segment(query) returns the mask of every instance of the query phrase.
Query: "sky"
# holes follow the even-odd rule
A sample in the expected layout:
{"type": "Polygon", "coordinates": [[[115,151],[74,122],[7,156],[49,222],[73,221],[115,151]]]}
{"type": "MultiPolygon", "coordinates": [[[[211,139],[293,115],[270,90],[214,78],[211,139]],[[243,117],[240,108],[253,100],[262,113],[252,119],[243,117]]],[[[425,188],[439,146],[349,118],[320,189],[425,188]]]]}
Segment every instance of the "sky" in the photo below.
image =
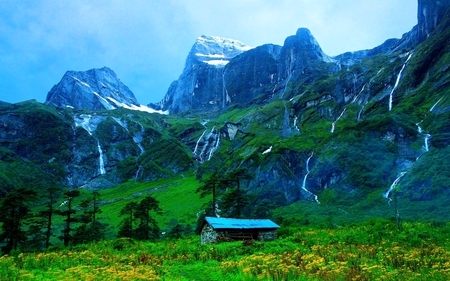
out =
{"type": "Polygon", "coordinates": [[[309,29],[327,55],[334,56],[345,52],[374,48],[390,38],[399,38],[417,24],[417,0],[225,0],[126,0],[0,0],[0,100],[12,103],[33,99],[43,103],[51,88],[60,81],[67,70],[83,71],[106,66],[114,70],[121,81],[128,86],[141,104],[159,102],[166,93],[170,83],[178,78],[183,70],[186,58],[196,39],[202,35],[212,35],[234,39],[253,47],[269,43],[282,46],[286,37],[295,34],[298,28],[305,27],[309,29]]]}

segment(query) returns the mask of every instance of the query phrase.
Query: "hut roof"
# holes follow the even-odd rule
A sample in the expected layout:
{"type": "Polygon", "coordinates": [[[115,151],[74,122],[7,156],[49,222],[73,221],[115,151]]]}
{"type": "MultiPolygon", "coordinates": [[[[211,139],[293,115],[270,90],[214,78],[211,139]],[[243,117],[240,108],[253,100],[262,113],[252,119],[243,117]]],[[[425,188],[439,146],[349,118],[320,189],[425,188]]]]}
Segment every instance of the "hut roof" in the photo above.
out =
{"type": "Polygon", "coordinates": [[[205,221],[214,229],[276,229],[281,227],[269,219],[247,219],[227,218],[205,217],[205,221]]]}

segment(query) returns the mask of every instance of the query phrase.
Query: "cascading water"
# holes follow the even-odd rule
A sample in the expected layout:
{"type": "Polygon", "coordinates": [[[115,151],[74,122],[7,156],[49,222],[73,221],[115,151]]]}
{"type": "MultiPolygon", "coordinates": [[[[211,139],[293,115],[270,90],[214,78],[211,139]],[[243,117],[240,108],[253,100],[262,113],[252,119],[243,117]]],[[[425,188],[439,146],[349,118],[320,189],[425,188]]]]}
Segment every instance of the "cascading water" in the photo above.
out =
{"type": "Polygon", "coordinates": [[[355,97],[352,102],[353,103],[355,103],[363,91],[364,91],[367,84],[368,83],[364,84],[361,90],[360,91],[355,97]]]}
{"type": "MultiPolygon", "coordinates": [[[[96,130],[99,123],[106,119],[106,117],[100,116],[93,116],[85,114],[82,114],[78,116],[74,116],[75,126],[77,127],[81,127],[88,132],[90,136],[93,136],[93,132],[96,130]]],[[[97,147],[99,154],[99,171],[100,175],[106,174],[106,172],[104,164],[104,156],[99,140],[95,138],[97,142],[97,147]]],[[[121,125],[120,123],[118,122],[121,125]]]]}
{"type": "Polygon", "coordinates": [[[389,189],[383,194],[383,197],[389,200],[390,203],[391,199],[389,197],[390,192],[397,186],[400,180],[406,173],[405,170],[403,173],[402,171],[399,175],[391,185],[389,189]]]}
{"type": "Polygon", "coordinates": [[[441,97],[430,109],[429,111],[432,112],[434,109],[439,103],[442,99],[441,97]]]}
{"type": "Polygon", "coordinates": [[[205,130],[199,138],[196,143],[193,153],[194,156],[198,155],[197,154],[198,147],[199,143],[203,138],[203,137],[205,134],[207,130],[206,128],[205,130]]]}
{"type": "Polygon", "coordinates": [[[100,143],[101,142],[97,141],[97,145],[99,153],[99,171],[101,175],[105,174],[106,172],[104,165],[103,154],[103,152],[101,148],[100,143]]]}
{"type": "Polygon", "coordinates": [[[306,181],[308,176],[310,172],[309,165],[310,159],[313,157],[314,153],[313,151],[310,156],[307,158],[306,163],[306,171],[307,171],[303,179],[302,188],[301,186],[302,190],[303,190],[312,196],[313,196],[315,201],[319,204],[320,204],[320,201],[318,200],[318,196],[313,193],[306,188],[306,181]]]}
{"type": "Polygon", "coordinates": [[[389,111],[393,110],[392,109],[393,97],[394,90],[395,91],[399,84],[403,70],[405,69],[407,63],[410,59],[412,55],[412,53],[411,52],[406,60],[397,76],[397,78],[393,88],[390,93],[389,102],[389,111]]]}
{"type": "Polygon", "coordinates": [[[357,121],[358,123],[361,119],[361,115],[364,109],[364,104],[359,111],[358,114],[357,119],[357,121]]]}
{"type": "Polygon", "coordinates": [[[429,150],[429,146],[428,141],[431,137],[431,135],[430,134],[426,134],[424,135],[424,139],[425,151],[428,152],[429,150]]]}
{"type": "Polygon", "coordinates": [[[263,155],[271,152],[271,151],[273,147],[274,146],[270,146],[269,148],[262,152],[263,155]]]}
{"type": "Polygon", "coordinates": [[[211,158],[213,154],[217,149],[219,145],[220,137],[220,135],[218,134],[214,136],[215,126],[214,126],[209,134],[206,138],[205,143],[199,155],[198,155],[200,159],[200,163],[203,163],[204,161],[205,156],[207,156],[207,158],[208,162],[211,158]]]}
{"type": "Polygon", "coordinates": [[[145,132],[144,128],[141,124],[137,123],[140,125],[141,129],[142,130],[134,135],[133,140],[138,147],[139,147],[140,151],[140,155],[144,154],[145,152],[145,150],[143,146],[142,147],[142,142],[144,138],[144,132],[145,132]]]}
{"type": "Polygon", "coordinates": [[[225,76],[225,68],[223,68],[222,73],[222,81],[223,87],[222,92],[223,90],[222,97],[222,107],[225,108],[226,104],[230,102],[231,102],[230,96],[228,94],[227,87],[226,89],[225,76]]]}
{"type": "Polygon", "coordinates": [[[428,152],[429,150],[429,144],[428,142],[431,137],[431,135],[429,134],[423,134],[423,130],[420,125],[420,124],[422,121],[416,124],[416,125],[418,129],[418,133],[421,135],[423,135],[424,139],[424,146],[425,152],[428,152]]]}
{"type": "Polygon", "coordinates": [[[333,133],[334,133],[335,127],[335,123],[342,117],[346,110],[346,108],[344,108],[344,109],[339,116],[332,124],[332,126],[330,132],[333,133]]]}
{"type": "Polygon", "coordinates": [[[142,167],[143,166],[139,165],[134,178],[134,182],[136,182],[139,175],[141,171],[142,167]]]}
{"type": "Polygon", "coordinates": [[[295,60],[294,54],[293,53],[293,49],[291,49],[290,52],[290,57],[289,64],[286,70],[287,70],[288,77],[287,77],[283,92],[281,96],[282,98],[286,92],[288,84],[290,81],[292,77],[292,74],[293,64],[295,60]]]}
{"type": "Polygon", "coordinates": [[[295,116],[293,121],[293,125],[298,132],[300,132],[300,130],[297,125],[297,120],[298,120],[297,116],[295,116]]]}
{"type": "Polygon", "coordinates": [[[215,145],[211,148],[209,152],[208,161],[211,160],[212,157],[214,152],[218,149],[219,144],[220,140],[220,134],[217,134],[216,141],[215,145]]]}

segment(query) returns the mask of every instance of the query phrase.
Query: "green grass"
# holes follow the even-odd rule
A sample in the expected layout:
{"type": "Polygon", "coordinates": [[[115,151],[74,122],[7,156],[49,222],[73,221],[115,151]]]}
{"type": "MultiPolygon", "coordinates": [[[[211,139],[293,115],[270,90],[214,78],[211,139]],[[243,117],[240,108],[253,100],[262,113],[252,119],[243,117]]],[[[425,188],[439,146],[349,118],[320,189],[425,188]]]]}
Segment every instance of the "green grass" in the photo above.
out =
{"type": "Polygon", "coordinates": [[[199,236],[191,236],[175,240],[148,242],[125,239],[110,240],[40,253],[25,253],[13,252],[0,258],[0,275],[3,280],[204,280],[212,281],[219,280],[383,280],[448,280],[450,276],[450,224],[403,223],[403,230],[399,230],[396,223],[379,219],[372,219],[361,223],[333,229],[293,225],[281,227],[278,240],[263,242],[255,242],[250,245],[245,245],[240,241],[201,245],[199,236]]]}
{"type": "Polygon", "coordinates": [[[159,201],[163,214],[162,216],[156,216],[156,220],[163,231],[167,231],[170,227],[173,227],[174,221],[186,225],[195,225],[197,217],[197,213],[201,210],[203,205],[209,198],[202,198],[194,192],[200,184],[196,179],[195,175],[191,171],[173,178],[167,179],[162,179],[152,182],[143,183],[139,182],[129,181],[118,186],[100,191],[101,206],[102,214],[98,217],[116,228],[123,219],[119,214],[121,209],[128,203],[133,201],[137,202],[143,199],[146,195],[150,195],[159,201]]]}

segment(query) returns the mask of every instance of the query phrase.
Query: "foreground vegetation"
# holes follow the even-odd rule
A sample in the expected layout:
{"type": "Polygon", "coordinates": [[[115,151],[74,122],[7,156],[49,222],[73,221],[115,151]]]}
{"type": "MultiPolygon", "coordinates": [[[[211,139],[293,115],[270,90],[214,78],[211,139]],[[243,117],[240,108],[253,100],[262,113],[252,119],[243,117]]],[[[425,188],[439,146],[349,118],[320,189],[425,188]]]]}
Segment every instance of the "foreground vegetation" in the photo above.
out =
{"type": "Polygon", "coordinates": [[[399,231],[396,222],[380,219],[373,219],[364,223],[333,229],[326,229],[315,227],[284,226],[279,230],[280,239],[269,242],[255,242],[248,246],[240,241],[209,245],[200,245],[200,240],[197,235],[174,240],[162,240],[154,242],[119,239],[79,245],[70,248],[54,248],[41,253],[21,253],[13,251],[8,255],[0,257],[0,275],[3,280],[382,280],[450,280],[450,224],[438,223],[403,223],[403,230],[399,231]]]}

